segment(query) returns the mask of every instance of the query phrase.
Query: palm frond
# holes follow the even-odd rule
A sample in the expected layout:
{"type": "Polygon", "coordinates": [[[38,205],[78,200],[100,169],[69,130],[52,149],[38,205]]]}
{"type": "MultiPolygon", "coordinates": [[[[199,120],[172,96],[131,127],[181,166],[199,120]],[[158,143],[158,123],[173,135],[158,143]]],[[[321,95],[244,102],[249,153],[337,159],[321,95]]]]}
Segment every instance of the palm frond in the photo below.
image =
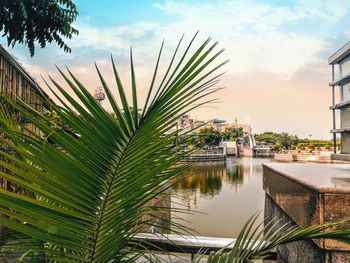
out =
{"type": "MultiPolygon", "coordinates": [[[[350,242],[350,227],[342,227],[345,222],[330,223],[303,227],[293,226],[289,223],[282,225],[281,220],[275,219],[263,226],[263,222],[257,223],[259,213],[258,213],[249,218],[235,241],[232,245],[232,249],[228,252],[224,252],[224,249],[210,254],[207,261],[209,263],[250,263],[268,257],[274,249],[281,245],[297,241],[324,238],[333,239],[348,243],[350,242]]],[[[203,256],[197,255],[197,258],[193,262],[198,263],[203,256]]]]}
{"type": "MultiPolygon", "coordinates": [[[[44,137],[31,131],[24,126],[18,132],[3,124],[0,131],[11,140],[0,139],[3,144],[17,154],[13,155],[0,149],[0,155],[10,161],[0,161],[0,165],[12,172],[0,175],[31,192],[33,196],[25,196],[0,189],[1,212],[0,224],[24,237],[16,242],[30,238],[35,242],[26,242],[26,250],[25,257],[35,256],[35,260],[50,260],[62,262],[117,262],[134,260],[138,254],[131,254],[133,247],[128,244],[137,242],[134,237],[143,222],[143,215],[149,213],[145,207],[150,200],[162,193],[167,189],[171,180],[183,172],[187,165],[178,162],[191,153],[185,145],[174,145],[174,139],[181,131],[173,131],[178,117],[207,101],[205,97],[212,93],[211,87],[220,75],[218,71],[226,62],[213,65],[222,51],[215,51],[216,43],[208,47],[210,38],[190,55],[190,47],[194,42],[194,38],[173,70],[171,63],[159,87],[155,87],[161,53],[159,54],[149,91],[141,116],[138,113],[138,101],[135,72],[132,53],[130,53],[131,64],[132,104],[127,100],[125,89],[112,58],[112,66],[117,88],[108,86],[96,64],[97,72],[114,114],[109,113],[97,103],[87,89],[68,68],[68,74],[58,69],[65,82],[63,86],[50,77],[51,83],[46,83],[62,106],[58,106],[51,101],[44,101],[65,126],[70,128],[71,134],[55,128],[47,114],[37,111],[22,101],[8,101],[15,110],[40,130],[44,137]],[[113,89],[117,90],[121,105],[113,95],[113,89]],[[74,93],[78,100],[74,99],[70,93],[74,93]],[[205,100],[194,106],[199,99],[205,100]]],[[[2,122],[7,122],[5,116],[0,116],[2,122]]],[[[172,62],[177,53],[177,46],[172,62]]],[[[7,252],[3,248],[0,253],[7,252]]]]}

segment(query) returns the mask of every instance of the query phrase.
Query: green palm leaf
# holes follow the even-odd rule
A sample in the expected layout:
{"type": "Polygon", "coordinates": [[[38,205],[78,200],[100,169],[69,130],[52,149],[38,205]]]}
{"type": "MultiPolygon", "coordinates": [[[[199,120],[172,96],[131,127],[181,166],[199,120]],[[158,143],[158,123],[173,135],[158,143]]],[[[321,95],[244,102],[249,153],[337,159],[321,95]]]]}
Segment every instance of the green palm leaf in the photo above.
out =
{"type": "MultiPolygon", "coordinates": [[[[269,256],[274,249],[281,245],[297,241],[322,238],[334,239],[340,241],[348,243],[350,242],[350,227],[343,227],[339,229],[345,222],[330,223],[304,227],[293,226],[289,223],[285,224],[281,224],[281,221],[277,219],[273,220],[263,227],[262,228],[263,222],[257,224],[257,221],[259,214],[255,214],[246,223],[232,246],[232,249],[228,252],[224,252],[224,249],[210,254],[207,261],[209,263],[247,263],[256,262],[269,256]]],[[[201,262],[200,261],[204,256],[198,255],[193,261],[193,263],[201,262]]]]}
{"type": "Polygon", "coordinates": [[[150,212],[146,207],[148,202],[168,188],[171,180],[183,172],[187,165],[178,162],[190,153],[185,145],[174,146],[174,139],[180,131],[173,131],[178,117],[189,110],[209,101],[196,102],[214,92],[212,88],[220,75],[217,71],[225,62],[214,65],[222,51],[214,51],[218,43],[210,44],[210,38],[190,54],[193,39],[176,66],[172,67],[178,48],[159,87],[155,87],[161,55],[160,51],[147,98],[141,116],[138,113],[138,102],[135,72],[132,55],[130,51],[132,92],[132,105],[127,100],[124,87],[112,58],[112,64],[121,106],[119,106],[111,88],[107,84],[102,74],[96,66],[99,77],[113,111],[112,115],[100,106],[80,81],[68,69],[68,74],[58,69],[65,81],[65,88],[50,77],[52,84],[46,83],[62,106],[55,105],[50,101],[45,101],[59,120],[75,134],[54,127],[48,115],[35,110],[20,100],[9,102],[15,110],[36,126],[45,136],[35,134],[23,126],[20,130],[11,128],[6,117],[0,116],[1,130],[9,139],[0,139],[2,143],[17,154],[13,155],[1,149],[0,154],[7,161],[0,161],[0,165],[12,172],[0,175],[15,184],[29,191],[32,195],[21,195],[0,189],[1,209],[0,224],[12,230],[18,237],[9,245],[2,244],[1,256],[6,256],[6,251],[22,253],[22,259],[65,262],[107,262],[128,261],[136,259],[137,255],[131,257],[132,245],[136,242],[133,238],[142,224],[150,224],[143,216],[150,212]],[[15,245],[26,249],[16,250],[15,245]],[[71,92],[79,99],[74,99],[71,92]]]}

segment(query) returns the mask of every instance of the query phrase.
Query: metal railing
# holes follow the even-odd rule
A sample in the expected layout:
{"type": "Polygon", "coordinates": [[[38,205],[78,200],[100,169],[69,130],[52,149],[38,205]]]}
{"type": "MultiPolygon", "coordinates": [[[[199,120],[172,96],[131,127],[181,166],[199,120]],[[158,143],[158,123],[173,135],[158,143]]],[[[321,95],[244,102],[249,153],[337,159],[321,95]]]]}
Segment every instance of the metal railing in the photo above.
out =
{"type": "Polygon", "coordinates": [[[192,157],[224,157],[225,155],[221,153],[198,153],[198,154],[196,153],[189,156],[192,157]]]}
{"type": "MultiPolygon", "coordinates": [[[[217,251],[221,249],[225,252],[227,252],[231,250],[235,243],[236,239],[224,238],[211,237],[197,236],[185,236],[173,234],[161,234],[141,233],[134,236],[141,243],[139,248],[146,248],[150,250],[171,252],[178,253],[182,253],[191,254],[192,259],[195,255],[199,253],[208,255],[210,252],[217,251]]],[[[265,259],[273,260],[277,260],[277,252],[273,252],[265,259]]]]}

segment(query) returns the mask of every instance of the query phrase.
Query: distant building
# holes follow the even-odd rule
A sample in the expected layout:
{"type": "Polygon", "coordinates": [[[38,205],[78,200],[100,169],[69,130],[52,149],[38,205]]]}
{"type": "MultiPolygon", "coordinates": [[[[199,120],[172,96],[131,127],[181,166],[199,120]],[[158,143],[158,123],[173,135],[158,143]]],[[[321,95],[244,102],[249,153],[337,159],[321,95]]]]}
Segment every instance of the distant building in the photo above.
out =
{"type": "Polygon", "coordinates": [[[187,115],[183,115],[178,121],[178,129],[185,130],[183,131],[188,131],[194,129],[195,127],[195,120],[190,117],[190,115],[186,114],[187,115]]]}
{"type": "Polygon", "coordinates": [[[225,120],[215,119],[212,121],[213,126],[214,124],[216,128],[218,131],[221,131],[223,126],[224,126],[226,122],[225,120]]]}
{"type": "Polygon", "coordinates": [[[100,103],[102,106],[102,101],[105,100],[105,95],[104,91],[102,87],[97,87],[95,90],[93,95],[96,101],[100,103]]]}
{"type": "Polygon", "coordinates": [[[348,42],[331,56],[330,57],[328,62],[332,67],[332,81],[330,85],[332,89],[332,105],[330,108],[333,114],[333,127],[331,131],[333,133],[334,153],[331,158],[334,160],[350,161],[350,42],[348,42]],[[340,134],[341,148],[340,153],[337,153],[336,144],[337,134],[340,134]],[[339,125],[337,122],[338,118],[340,121],[339,125]]]}
{"type": "Polygon", "coordinates": [[[238,122],[237,118],[236,118],[234,123],[224,123],[226,124],[222,125],[222,129],[225,130],[227,128],[242,128],[245,135],[249,135],[252,134],[252,129],[250,124],[248,124],[238,123],[238,122]]]}
{"type": "MultiPolygon", "coordinates": [[[[252,129],[250,124],[248,124],[238,123],[237,118],[236,118],[234,123],[226,122],[225,120],[217,119],[217,118],[211,121],[205,122],[207,121],[202,121],[194,119],[191,119],[193,121],[189,122],[187,118],[189,118],[190,119],[186,114],[182,119],[180,119],[181,123],[185,123],[183,124],[189,123],[193,126],[190,127],[199,127],[198,131],[199,130],[203,128],[213,128],[219,131],[223,131],[228,128],[242,128],[245,136],[252,134],[252,129]]],[[[181,124],[183,125],[178,126],[183,128],[188,126],[181,124]]]]}

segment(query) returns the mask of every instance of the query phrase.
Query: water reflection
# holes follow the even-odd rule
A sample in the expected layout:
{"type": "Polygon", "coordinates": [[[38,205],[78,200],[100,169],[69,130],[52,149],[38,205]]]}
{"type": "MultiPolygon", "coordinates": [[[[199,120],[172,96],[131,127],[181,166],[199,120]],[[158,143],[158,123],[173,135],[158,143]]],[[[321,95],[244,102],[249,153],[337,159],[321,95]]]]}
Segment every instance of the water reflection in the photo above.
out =
{"type": "Polygon", "coordinates": [[[228,165],[223,162],[218,162],[216,163],[209,163],[197,164],[189,168],[188,172],[183,175],[179,177],[179,181],[173,188],[175,192],[179,192],[179,190],[186,191],[196,192],[198,190],[201,196],[212,198],[220,192],[224,183],[234,186],[237,191],[239,185],[243,184],[243,178],[244,170],[243,165],[238,164],[236,165],[228,165]]]}
{"type": "MultiPolygon", "coordinates": [[[[246,220],[255,212],[263,210],[264,198],[264,193],[262,187],[262,163],[271,161],[268,159],[236,158],[228,159],[226,163],[201,163],[193,166],[183,175],[179,178],[179,182],[172,188],[172,197],[173,207],[180,208],[184,206],[189,210],[197,210],[206,214],[195,213],[191,215],[181,215],[184,219],[190,221],[187,226],[204,235],[209,236],[234,237],[236,236],[246,220]]],[[[179,216],[176,213],[172,216],[179,216]]]]}
{"type": "Polygon", "coordinates": [[[157,233],[170,234],[171,232],[171,214],[168,208],[171,207],[171,195],[170,190],[166,190],[165,192],[153,199],[146,203],[144,207],[144,214],[140,219],[140,223],[138,227],[137,227],[139,232],[157,233]]]}

